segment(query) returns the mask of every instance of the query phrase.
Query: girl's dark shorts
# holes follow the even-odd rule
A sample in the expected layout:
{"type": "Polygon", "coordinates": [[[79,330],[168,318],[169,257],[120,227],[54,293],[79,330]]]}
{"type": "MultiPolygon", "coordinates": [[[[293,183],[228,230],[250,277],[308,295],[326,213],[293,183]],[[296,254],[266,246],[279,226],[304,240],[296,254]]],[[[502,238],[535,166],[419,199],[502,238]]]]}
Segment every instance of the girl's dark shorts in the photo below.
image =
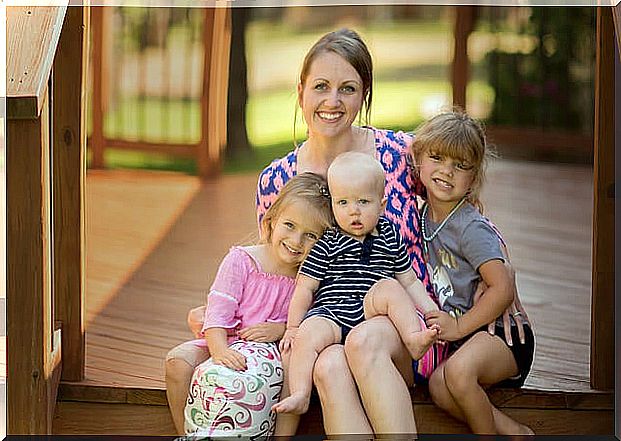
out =
{"type": "MultiPolygon", "coordinates": [[[[523,323],[525,341],[523,345],[520,341],[517,327],[514,322],[511,325],[511,333],[513,345],[509,346],[506,340],[503,325],[497,322],[495,326],[495,335],[501,338],[512,352],[518,368],[518,375],[499,382],[497,385],[503,387],[518,388],[523,385],[531,368],[534,354],[535,341],[533,332],[529,324],[523,323]]],[[[463,339],[451,343],[450,353],[452,353],[460,347],[467,340],[473,335],[480,331],[487,332],[487,324],[463,339]]]]}

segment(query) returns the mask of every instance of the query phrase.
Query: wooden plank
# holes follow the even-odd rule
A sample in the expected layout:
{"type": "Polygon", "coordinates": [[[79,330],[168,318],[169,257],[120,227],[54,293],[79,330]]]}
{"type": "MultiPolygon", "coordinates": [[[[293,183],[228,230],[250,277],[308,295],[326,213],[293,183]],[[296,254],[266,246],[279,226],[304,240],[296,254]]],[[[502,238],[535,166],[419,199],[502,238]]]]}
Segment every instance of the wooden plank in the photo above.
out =
{"type": "Polygon", "coordinates": [[[455,20],[453,37],[454,43],[453,61],[451,67],[452,101],[454,105],[466,110],[466,93],[469,77],[468,38],[474,27],[475,22],[476,6],[454,6],[455,20]]]}
{"type": "Polygon", "coordinates": [[[109,148],[113,148],[125,150],[141,151],[180,157],[195,158],[197,154],[198,145],[184,144],[156,143],[137,141],[132,141],[117,139],[112,139],[106,138],[103,142],[103,150],[109,148]]]}
{"type": "Polygon", "coordinates": [[[491,125],[486,128],[486,132],[490,141],[494,144],[521,147],[528,147],[530,152],[542,154],[542,153],[557,150],[561,151],[565,155],[570,154],[579,155],[582,157],[591,157],[593,149],[593,136],[559,130],[545,130],[534,128],[522,128],[506,126],[495,126],[491,125]]]}
{"type": "Polygon", "coordinates": [[[83,379],[85,358],[84,317],[85,271],[85,233],[86,119],[86,91],[89,9],[82,7],[70,7],[67,13],[54,65],[54,97],[53,138],[54,142],[53,159],[54,248],[54,277],[55,319],[63,323],[63,353],[72,355],[63,361],[62,379],[77,381],[83,379]]]}
{"type": "MultiPolygon", "coordinates": [[[[610,410],[604,411],[579,411],[548,409],[501,409],[511,417],[518,421],[531,427],[537,435],[612,435],[614,430],[614,411],[610,410]]],[[[438,434],[443,433],[470,433],[467,426],[431,404],[415,406],[414,410],[418,429],[420,433],[438,434]]]]}
{"type": "Polygon", "coordinates": [[[92,88],[92,132],[88,143],[92,153],[90,167],[94,169],[99,169],[104,167],[104,158],[105,140],[103,130],[104,107],[103,100],[103,80],[104,61],[103,57],[104,25],[104,7],[100,6],[90,7],[92,36],[92,79],[93,83],[92,88]]]}
{"type": "MultiPolygon", "coordinates": [[[[549,409],[574,410],[614,410],[614,394],[610,392],[591,391],[587,392],[548,392],[524,388],[519,389],[507,388],[493,388],[488,391],[490,399],[497,407],[508,408],[549,409]]],[[[79,382],[63,382],[60,387],[59,400],[64,401],[84,401],[106,403],[117,403],[159,405],[167,405],[166,396],[164,386],[157,388],[150,387],[104,386],[90,380],[79,382]]],[[[420,385],[410,389],[413,405],[428,404],[432,402],[427,386],[420,385]]],[[[317,400],[315,405],[320,405],[317,400]]]]}
{"type": "Polygon", "coordinates": [[[205,8],[203,39],[204,44],[203,85],[201,100],[201,140],[196,154],[199,173],[200,177],[212,177],[218,174],[220,170],[220,155],[226,144],[226,126],[228,73],[230,46],[231,20],[229,8],[205,8]]]}
{"type": "Polygon", "coordinates": [[[614,144],[615,140],[614,113],[615,109],[614,102],[615,91],[614,74],[614,47],[612,9],[608,7],[598,7],[597,12],[595,95],[594,149],[594,183],[592,289],[591,350],[590,372],[591,386],[596,389],[614,389],[614,340],[614,286],[615,234],[614,215],[615,157],[614,144]]]}
{"type": "Polygon", "coordinates": [[[8,6],[6,11],[7,53],[7,118],[35,118],[40,115],[47,91],[47,86],[67,6],[67,0],[55,2],[56,6],[8,6]]]}
{"type": "Polygon", "coordinates": [[[51,283],[50,181],[49,172],[49,117],[48,100],[44,99],[40,118],[35,120],[9,120],[7,130],[8,145],[14,147],[7,150],[7,315],[8,330],[7,373],[9,377],[7,395],[11,397],[7,406],[9,434],[44,434],[50,432],[47,419],[49,391],[46,387],[50,372],[46,372],[52,352],[51,283]]]}
{"type": "MultiPolygon", "coordinates": [[[[167,406],[162,406],[77,402],[63,401],[59,403],[54,419],[54,433],[70,435],[104,434],[109,435],[175,435],[174,428],[167,406]]],[[[552,409],[509,408],[503,410],[513,418],[532,427],[537,434],[544,435],[574,434],[587,435],[611,435],[614,428],[614,410],[591,410],[579,411],[552,409]]],[[[419,433],[439,434],[470,433],[466,426],[448,415],[431,403],[415,404],[414,409],[419,433]]],[[[309,412],[302,416],[297,435],[324,434],[321,409],[317,401],[313,400],[309,412]]]]}
{"type": "Polygon", "coordinates": [[[93,434],[98,435],[102,434],[111,435],[176,435],[168,407],[143,405],[72,402],[59,402],[54,419],[53,434],[68,434],[82,435],[93,434]]]}

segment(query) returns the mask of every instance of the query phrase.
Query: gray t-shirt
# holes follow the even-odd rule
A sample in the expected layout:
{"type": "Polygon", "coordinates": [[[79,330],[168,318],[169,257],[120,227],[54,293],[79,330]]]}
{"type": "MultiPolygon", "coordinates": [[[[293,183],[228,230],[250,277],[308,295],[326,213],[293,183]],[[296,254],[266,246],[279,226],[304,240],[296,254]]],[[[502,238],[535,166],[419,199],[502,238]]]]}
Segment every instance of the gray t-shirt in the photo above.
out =
{"type": "MultiPolygon", "coordinates": [[[[427,242],[428,248],[428,268],[434,290],[439,300],[441,309],[453,316],[461,316],[472,307],[474,294],[478,284],[481,279],[478,269],[482,264],[494,259],[504,260],[500,242],[498,235],[476,208],[469,203],[465,203],[451,217],[433,240],[427,242]]],[[[439,224],[431,221],[429,211],[425,219],[426,225],[426,234],[429,235],[438,229],[439,224]]]]}

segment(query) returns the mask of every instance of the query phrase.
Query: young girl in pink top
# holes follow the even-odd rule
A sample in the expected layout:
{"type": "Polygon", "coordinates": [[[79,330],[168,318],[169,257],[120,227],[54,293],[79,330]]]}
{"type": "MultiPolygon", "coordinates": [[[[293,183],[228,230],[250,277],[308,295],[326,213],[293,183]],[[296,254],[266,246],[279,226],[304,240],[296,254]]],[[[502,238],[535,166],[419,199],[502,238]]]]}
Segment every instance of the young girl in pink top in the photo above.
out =
{"type": "MultiPolygon", "coordinates": [[[[222,262],[209,292],[202,328],[197,334],[204,337],[179,346],[179,350],[191,352],[193,358],[206,360],[210,356],[212,364],[221,365],[236,371],[243,371],[255,361],[248,359],[232,342],[242,340],[266,343],[279,341],[285,330],[288,307],[293,291],[298,268],[314,244],[328,227],[334,224],[325,179],[313,173],[303,173],[290,180],[282,190],[277,199],[263,217],[260,226],[262,240],[255,246],[233,246],[222,262]]],[[[184,408],[187,396],[173,393],[167,388],[170,408],[178,431],[182,433],[184,424],[184,408]]],[[[169,354],[168,358],[172,363],[176,354],[169,354]]],[[[186,431],[188,426],[186,408],[186,431]]]]}

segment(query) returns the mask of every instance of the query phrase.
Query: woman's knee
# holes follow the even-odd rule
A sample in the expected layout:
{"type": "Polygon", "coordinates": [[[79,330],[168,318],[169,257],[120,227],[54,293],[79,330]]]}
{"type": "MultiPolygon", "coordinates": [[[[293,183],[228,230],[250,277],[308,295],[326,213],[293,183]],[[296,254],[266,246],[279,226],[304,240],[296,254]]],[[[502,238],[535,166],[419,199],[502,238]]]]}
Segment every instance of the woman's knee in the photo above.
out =
{"type": "Polygon", "coordinates": [[[401,343],[390,321],[385,317],[377,317],[362,323],[350,331],[345,342],[345,350],[348,360],[354,359],[359,362],[368,359],[373,356],[379,356],[383,354],[390,354],[391,348],[401,343]]]}
{"type": "Polygon", "coordinates": [[[325,388],[330,388],[339,383],[345,377],[350,375],[349,368],[342,345],[332,345],[321,352],[315,364],[313,371],[313,380],[318,389],[325,388]]]}

